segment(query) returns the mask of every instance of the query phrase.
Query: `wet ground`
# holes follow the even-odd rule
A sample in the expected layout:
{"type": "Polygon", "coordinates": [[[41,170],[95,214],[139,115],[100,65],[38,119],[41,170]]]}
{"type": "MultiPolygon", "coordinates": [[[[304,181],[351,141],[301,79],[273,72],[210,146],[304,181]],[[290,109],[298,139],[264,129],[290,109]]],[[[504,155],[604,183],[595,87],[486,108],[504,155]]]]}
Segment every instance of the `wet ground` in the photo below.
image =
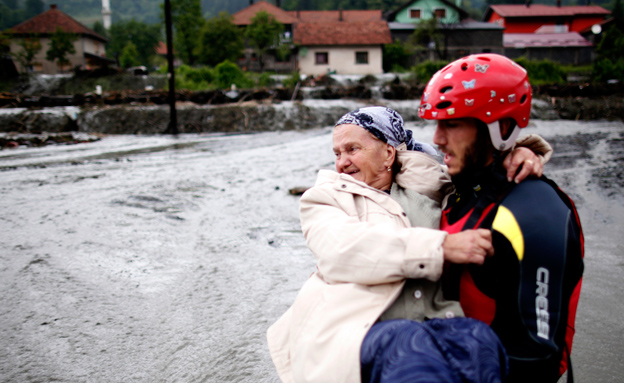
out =
{"type": "MultiPolygon", "coordinates": [[[[265,330],[292,302],[297,291],[315,266],[299,231],[298,197],[288,194],[289,188],[313,185],[317,169],[333,166],[329,128],[293,132],[277,132],[248,135],[185,135],[177,138],[165,137],[110,136],[96,142],[67,146],[0,150],[0,362],[0,382],[278,382],[266,347],[265,330]]],[[[573,356],[576,382],[620,382],[624,376],[622,335],[624,331],[624,305],[620,296],[624,278],[624,192],[624,123],[557,121],[538,121],[525,131],[540,133],[554,145],[556,154],[545,169],[576,201],[585,230],[586,246],[586,270],[578,317],[573,356]]],[[[411,125],[417,138],[431,143],[433,126],[411,125]]]]}

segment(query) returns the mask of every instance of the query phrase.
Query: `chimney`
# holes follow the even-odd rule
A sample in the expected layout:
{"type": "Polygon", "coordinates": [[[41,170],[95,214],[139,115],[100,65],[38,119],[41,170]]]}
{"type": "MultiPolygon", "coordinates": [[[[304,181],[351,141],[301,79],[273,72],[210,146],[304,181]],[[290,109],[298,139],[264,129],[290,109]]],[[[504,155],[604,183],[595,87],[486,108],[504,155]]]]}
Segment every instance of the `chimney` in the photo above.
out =
{"type": "Polygon", "coordinates": [[[51,4],[50,7],[50,9],[57,9],[57,5],[55,4],[51,4]]]}
{"type": "Polygon", "coordinates": [[[277,6],[275,7],[281,8],[281,0],[276,0],[275,5],[277,6]]]}
{"type": "Polygon", "coordinates": [[[339,21],[343,21],[343,11],[342,6],[339,10],[339,21]]]}
{"type": "Polygon", "coordinates": [[[249,0],[249,6],[252,6],[253,4],[253,0],[249,0]]]}
{"type": "Polygon", "coordinates": [[[556,2],[556,6],[559,7],[561,7],[561,0],[557,0],[556,2]]]}
{"type": "Polygon", "coordinates": [[[531,0],[526,0],[525,5],[527,6],[525,7],[530,7],[531,0]]]}

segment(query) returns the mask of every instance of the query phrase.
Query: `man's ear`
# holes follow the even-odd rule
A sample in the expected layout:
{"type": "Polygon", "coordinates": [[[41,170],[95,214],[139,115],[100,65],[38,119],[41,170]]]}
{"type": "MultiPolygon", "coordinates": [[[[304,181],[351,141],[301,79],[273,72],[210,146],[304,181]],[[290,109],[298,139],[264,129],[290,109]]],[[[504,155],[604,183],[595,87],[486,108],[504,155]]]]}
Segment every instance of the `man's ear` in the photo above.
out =
{"type": "Polygon", "coordinates": [[[504,139],[507,139],[511,129],[511,120],[507,118],[499,120],[499,124],[501,133],[501,137],[504,139]]]}

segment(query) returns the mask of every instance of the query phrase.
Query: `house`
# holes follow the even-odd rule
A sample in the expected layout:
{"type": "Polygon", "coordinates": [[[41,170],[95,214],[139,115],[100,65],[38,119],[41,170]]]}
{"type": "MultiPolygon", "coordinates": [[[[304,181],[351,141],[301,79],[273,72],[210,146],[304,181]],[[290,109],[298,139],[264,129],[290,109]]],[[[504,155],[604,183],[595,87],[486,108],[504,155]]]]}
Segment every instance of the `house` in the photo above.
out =
{"type": "MultiPolygon", "coordinates": [[[[264,1],[258,1],[233,15],[234,24],[245,27],[257,13],[264,10],[285,26],[282,42],[293,43],[293,54],[285,60],[280,61],[276,55],[270,55],[265,61],[265,69],[281,72],[290,72],[297,70],[306,75],[318,75],[330,72],[344,74],[382,74],[382,46],[391,42],[390,32],[380,10],[360,11],[356,10],[316,11],[287,11],[264,1]]],[[[238,64],[251,70],[260,68],[255,62],[257,60],[251,50],[247,50],[245,57],[240,60],[238,64]]]]}
{"type": "Polygon", "coordinates": [[[601,28],[594,27],[604,24],[606,18],[611,12],[599,6],[552,6],[537,4],[533,5],[528,2],[524,5],[490,5],[482,20],[504,27],[504,54],[511,58],[524,57],[535,60],[541,60],[546,59],[564,64],[583,65],[590,64],[593,60],[595,46],[591,41],[598,41],[592,37],[590,42],[586,37],[590,37],[589,31],[593,30],[600,34],[601,28]]]}
{"type": "MultiPolygon", "coordinates": [[[[46,61],[46,53],[49,49],[51,37],[59,26],[64,30],[75,34],[79,37],[74,43],[75,53],[67,56],[70,64],[63,69],[78,67],[85,69],[90,69],[115,62],[105,57],[105,45],[108,40],[80,23],[58,9],[53,3],[48,10],[16,26],[11,29],[11,41],[10,48],[11,52],[17,52],[22,49],[19,44],[20,39],[29,38],[39,38],[42,48],[35,57],[33,62],[28,70],[36,73],[51,74],[61,73],[61,69],[56,62],[46,61]]],[[[16,62],[19,72],[25,71],[21,64],[16,62]]]]}
{"type": "Polygon", "coordinates": [[[428,46],[428,50],[422,50],[414,56],[412,64],[425,60],[435,60],[444,59],[450,61],[470,54],[487,52],[503,54],[503,27],[494,24],[474,20],[469,17],[468,13],[460,7],[461,0],[457,0],[457,4],[444,0],[412,0],[395,10],[385,15],[393,40],[398,40],[404,42],[409,41],[414,32],[420,24],[435,18],[437,22],[437,26],[443,37],[441,46],[437,46],[435,42],[431,40],[420,42],[424,45],[428,46]]]}
{"type": "Polygon", "coordinates": [[[294,24],[293,40],[299,47],[298,53],[299,69],[301,73],[316,75],[330,72],[342,74],[383,74],[382,63],[382,46],[392,42],[389,28],[380,10],[339,10],[337,11],[306,11],[294,12],[297,16],[298,22],[294,24]]]}
{"type": "Polygon", "coordinates": [[[580,32],[592,26],[592,25],[601,23],[611,12],[599,6],[594,5],[584,6],[551,6],[538,4],[532,5],[530,2],[524,5],[491,5],[485,12],[482,20],[486,22],[495,23],[505,28],[505,33],[536,33],[542,28],[546,26],[554,27],[557,32],[580,32]]]}
{"type": "MultiPolygon", "coordinates": [[[[274,17],[274,19],[284,25],[284,30],[282,38],[282,43],[288,43],[292,42],[292,36],[293,24],[297,22],[296,18],[291,16],[288,12],[276,6],[265,1],[259,1],[233,14],[233,23],[242,28],[246,27],[251,24],[252,20],[256,14],[262,11],[266,12],[274,17]]],[[[290,55],[284,59],[280,59],[273,50],[265,58],[264,69],[278,72],[289,73],[297,70],[297,61],[295,55],[290,55]]],[[[243,58],[242,56],[238,61],[239,66],[246,70],[259,71],[260,65],[255,53],[251,47],[246,47],[243,58]]]]}
{"type": "Polygon", "coordinates": [[[588,65],[592,63],[594,48],[592,43],[576,32],[567,32],[563,33],[507,33],[503,35],[506,56],[513,59],[523,56],[528,59],[533,60],[548,60],[565,64],[582,65],[588,65]]]}

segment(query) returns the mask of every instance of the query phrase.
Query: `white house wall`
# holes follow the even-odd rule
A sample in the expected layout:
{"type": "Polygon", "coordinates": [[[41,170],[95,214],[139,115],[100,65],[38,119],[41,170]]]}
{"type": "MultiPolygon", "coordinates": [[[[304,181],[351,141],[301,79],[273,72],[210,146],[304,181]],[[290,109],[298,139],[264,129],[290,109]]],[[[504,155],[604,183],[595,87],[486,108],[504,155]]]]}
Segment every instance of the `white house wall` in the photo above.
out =
{"type": "MultiPolygon", "coordinates": [[[[76,53],[66,56],[71,63],[62,67],[65,74],[75,67],[78,66],[84,69],[86,64],[84,53],[90,53],[98,55],[103,55],[105,51],[105,47],[103,43],[84,37],[80,37],[73,43],[76,53]]],[[[46,53],[50,47],[50,38],[44,37],[40,39],[42,48],[35,57],[33,68],[36,73],[53,74],[57,74],[61,72],[56,62],[51,62],[46,59],[46,53]]],[[[23,50],[16,41],[11,41],[11,52],[17,52],[23,50]]],[[[18,71],[23,72],[22,66],[15,60],[13,60],[18,71]]]]}
{"type": "Polygon", "coordinates": [[[299,47],[299,69],[302,74],[311,75],[319,75],[334,71],[338,74],[359,74],[363,75],[370,74],[379,74],[383,73],[382,64],[382,50],[381,46],[342,46],[338,47],[328,46],[316,46],[312,47],[299,47]],[[316,52],[328,52],[328,64],[324,65],[319,65],[315,64],[316,52]],[[356,64],[356,52],[361,52],[368,51],[368,64],[356,64]]]}

